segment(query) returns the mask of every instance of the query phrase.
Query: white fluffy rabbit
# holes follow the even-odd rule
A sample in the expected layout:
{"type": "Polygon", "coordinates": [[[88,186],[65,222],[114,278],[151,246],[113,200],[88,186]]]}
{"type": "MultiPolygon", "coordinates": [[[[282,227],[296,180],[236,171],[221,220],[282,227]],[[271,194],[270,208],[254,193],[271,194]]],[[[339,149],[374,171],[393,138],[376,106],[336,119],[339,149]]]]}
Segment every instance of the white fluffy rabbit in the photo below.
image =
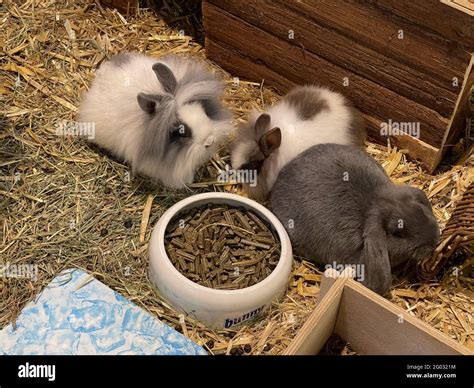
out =
{"type": "Polygon", "coordinates": [[[91,88],[85,95],[80,107],[80,121],[95,124],[95,134],[93,142],[129,162],[134,172],[139,172],[161,182],[168,187],[181,188],[193,182],[195,170],[212,156],[218,146],[232,129],[231,115],[220,103],[223,85],[219,77],[209,71],[202,62],[185,56],[169,55],[158,59],[135,53],[126,53],[114,56],[99,68],[91,88]]]}
{"type": "Polygon", "coordinates": [[[244,188],[252,198],[263,199],[267,196],[276,180],[281,169],[289,162],[305,150],[317,144],[326,143],[331,143],[362,146],[366,135],[363,119],[360,113],[340,94],[325,88],[312,86],[297,86],[277,104],[272,107],[265,113],[256,111],[252,112],[248,121],[239,128],[231,153],[231,160],[232,168],[243,170],[257,170],[257,184],[253,185],[243,182],[244,188]]]}

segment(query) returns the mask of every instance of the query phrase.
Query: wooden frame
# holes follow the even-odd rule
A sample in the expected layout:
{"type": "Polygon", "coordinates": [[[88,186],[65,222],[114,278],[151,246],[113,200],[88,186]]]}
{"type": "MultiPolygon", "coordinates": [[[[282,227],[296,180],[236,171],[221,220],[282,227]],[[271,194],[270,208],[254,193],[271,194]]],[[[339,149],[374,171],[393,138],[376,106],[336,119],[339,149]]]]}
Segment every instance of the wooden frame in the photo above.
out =
{"type": "Polygon", "coordinates": [[[284,353],[286,355],[317,354],[333,332],[348,342],[353,350],[360,354],[371,355],[470,355],[474,354],[469,349],[458,343],[352,279],[353,273],[349,267],[342,274],[332,269],[326,270],[322,279],[320,294],[320,300],[317,306],[284,353]]]}
{"type": "Polygon", "coordinates": [[[473,0],[439,0],[443,3],[457,9],[466,13],[471,16],[474,16],[474,2],[471,1],[473,0]]]}

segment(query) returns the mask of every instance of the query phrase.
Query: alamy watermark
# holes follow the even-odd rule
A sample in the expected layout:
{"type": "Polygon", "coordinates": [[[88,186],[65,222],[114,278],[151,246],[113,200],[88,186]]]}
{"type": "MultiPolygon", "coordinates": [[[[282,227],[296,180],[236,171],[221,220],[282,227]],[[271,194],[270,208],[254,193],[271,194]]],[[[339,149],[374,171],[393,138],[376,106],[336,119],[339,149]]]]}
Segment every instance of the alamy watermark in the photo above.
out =
{"type": "Polygon", "coordinates": [[[55,365],[48,364],[44,365],[30,364],[28,361],[24,364],[19,365],[18,370],[18,378],[41,378],[46,379],[49,381],[55,381],[55,365]]]}
{"type": "Polygon", "coordinates": [[[255,187],[257,184],[257,170],[252,169],[248,169],[238,170],[230,169],[227,165],[225,168],[220,170],[217,178],[220,183],[232,182],[243,183],[248,183],[251,187],[255,187]]]}
{"type": "Polygon", "coordinates": [[[31,279],[35,281],[38,279],[38,265],[34,264],[13,264],[9,262],[5,264],[0,264],[0,278],[27,278],[31,279]]]}
{"type": "Polygon", "coordinates": [[[325,265],[325,270],[332,268],[333,269],[341,273],[347,268],[351,268],[354,272],[354,278],[360,282],[363,282],[365,278],[365,265],[363,264],[344,264],[336,263],[335,261],[331,263],[325,265]]]}
{"type": "Polygon", "coordinates": [[[95,138],[95,122],[89,122],[71,121],[63,120],[55,124],[55,134],[59,136],[67,136],[82,137],[91,140],[95,138]]]}
{"type": "Polygon", "coordinates": [[[409,135],[418,139],[420,138],[420,122],[401,122],[393,121],[389,118],[388,122],[384,122],[380,123],[380,132],[381,136],[409,135]]]}

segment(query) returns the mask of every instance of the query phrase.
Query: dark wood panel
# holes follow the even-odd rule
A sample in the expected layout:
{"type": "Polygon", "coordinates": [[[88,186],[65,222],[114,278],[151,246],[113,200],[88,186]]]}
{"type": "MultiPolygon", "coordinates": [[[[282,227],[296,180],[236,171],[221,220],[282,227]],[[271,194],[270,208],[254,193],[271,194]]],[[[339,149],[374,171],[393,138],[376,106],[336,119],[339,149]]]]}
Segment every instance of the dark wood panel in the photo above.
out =
{"type": "Polygon", "coordinates": [[[425,77],[438,78],[453,92],[459,93],[461,87],[454,87],[452,81],[453,77],[458,78],[461,85],[470,54],[462,50],[453,50],[449,42],[438,36],[433,35],[429,37],[420,33],[420,29],[413,24],[392,17],[388,14],[371,6],[369,2],[343,1],[339,0],[333,1],[289,0],[291,1],[275,0],[289,10],[308,16],[314,22],[333,29],[346,36],[372,49],[406,64],[424,73],[425,77]],[[398,31],[403,29],[403,39],[398,39],[398,31]]]}
{"type": "MultiPolygon", "coordinates": [[[[455,112],[448,126],[448,130],[445,135],[445,139],[442,144],[442,152],[440,156],[440,160],[445,153],[450,152],[457,143],[460,138],[470,136],[465,132],[466,124],[466,118],[471,115],[469,100],[470,94],[474,87],[474,57],[473,57],[466,73],[468,74],[466,77],[464,86],[459,98],[458,104],[456,106],[455,112]]],[[[469,143],[469,139],[466,138],[466,143],[469,143]]]]}
{"type": "MultiPolygon", "coordinates": [[[[212,4],[205,2],[203,6],[205,26],[209,40],[229,46],[226,59],[216,50],[208,47],[208,57],[237,76],[256,80],[256,76],[265,79],[285,92],[294,84],[320,83],[328,86],[348,96],[362,112],[379,117],[382,121],[409,122],[420,122],[422,140],[436,147],[440,146],[448,121],[436,112],[362,77],[272,35],[231,15],[212,4]],[[245,66],[235,67],[234,62],[246,57],[245,66]],[[349,87],[343,87],[343,80],[346,76],[350,81],[349,87]]],[[[372,133],[373,137],[380,137],[380,134],[372,133]]]]}
{"type": "Polygon", "coordinates": [[[273,1],[250,0],[244,3],[237,0],[209,0],[214,4],[234,15],[288,42],[302,47],[331,62],[346,68],[352,72],[360,75],[417,102],[437,111],[445,117],[450,117],[453,111],[457,96],[455,92],[446,87],[446,82],[437,78],[426,77],[422,71],[413,68],[408,65],[374,50],[330,28],[324,27],[312,21],[306,16],[290,11],[285,7],[273,1]],[[289,30],[294,32],[294,39],[289,39],[289,30]]]}
{"type": "Polygon", "coordinates": [[[411,21],[423,28],[426,34],[436,34],[445,38],[450,41],[453,50],[460,48],[469,52],[474,52],[474,18],[466,13],[462,11],[442,3],[438,0],[371,0],[374,6],[386,12],[392,13],[406,20],[411,21]]]}

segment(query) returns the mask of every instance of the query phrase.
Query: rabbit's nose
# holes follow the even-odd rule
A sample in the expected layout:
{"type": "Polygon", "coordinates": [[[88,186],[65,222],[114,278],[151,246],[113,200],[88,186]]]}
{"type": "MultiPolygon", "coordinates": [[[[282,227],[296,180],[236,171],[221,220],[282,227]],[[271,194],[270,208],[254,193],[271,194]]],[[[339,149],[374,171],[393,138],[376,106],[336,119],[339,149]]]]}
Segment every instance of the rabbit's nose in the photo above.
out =
{"type": "Polygon", "coordinates": [[[214,137],[209,137],[205,140],[204,145],[207,148],[211,146],[214,142],[215,141],[214,137]]]}

